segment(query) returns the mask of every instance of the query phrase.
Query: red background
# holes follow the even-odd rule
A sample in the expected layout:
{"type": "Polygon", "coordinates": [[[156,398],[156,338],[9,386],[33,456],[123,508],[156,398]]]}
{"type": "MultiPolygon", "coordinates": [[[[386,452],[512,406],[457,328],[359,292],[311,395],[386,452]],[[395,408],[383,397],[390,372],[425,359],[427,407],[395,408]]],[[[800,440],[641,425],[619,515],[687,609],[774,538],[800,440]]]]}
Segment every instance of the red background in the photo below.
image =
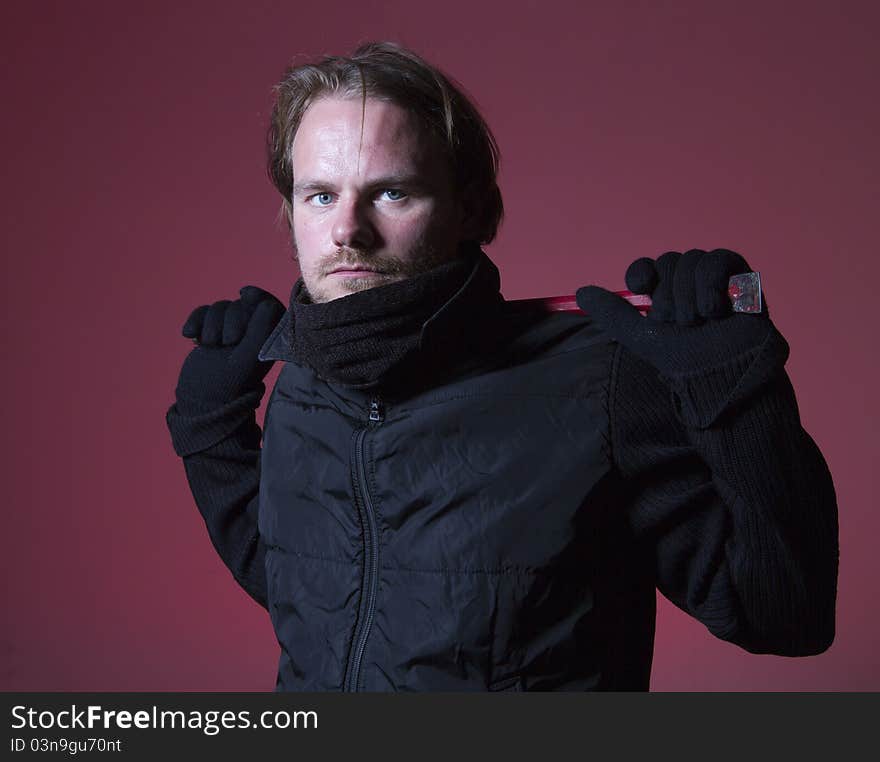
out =
{"type": "Polygon", "coordinates": [[[805,426],[821,446],[834,476],[840,505],[841,559],[837,641],[826,654],[802,659],[751,655],[712,637],[703,627],[661,600],[652,686],[653,690],[880,690],[877,536],[877,357],[871,305],[880,272],[875,246],[878,192],[877,3],[588,2],[425,3],[343,1],[332,3],[6,3],[2,9],[4,309],[6,422],[2,552],[5,624],[0,633],[0,690],[273,690],[278,649],[267,614],[239,590],[215,554],[171,446],[164,418],[188,344],[178,331],[194,305],[236,296],[241,284],[257,283],[285,300],[297,274],[276,216],[279,201],[263,170],[263,138],[273,85],[290,59],[350,51],[357,42],[385,38],[411,46],[464,84],[492,125],[501,148],[507,219],[489,253],[501,268],[507,298],[570,293],[587,282],[620,289],[628,262],[671,249],[727,247],[740,251],[762,275],[775,321],[793,348],[789,365],[805,426]]]}

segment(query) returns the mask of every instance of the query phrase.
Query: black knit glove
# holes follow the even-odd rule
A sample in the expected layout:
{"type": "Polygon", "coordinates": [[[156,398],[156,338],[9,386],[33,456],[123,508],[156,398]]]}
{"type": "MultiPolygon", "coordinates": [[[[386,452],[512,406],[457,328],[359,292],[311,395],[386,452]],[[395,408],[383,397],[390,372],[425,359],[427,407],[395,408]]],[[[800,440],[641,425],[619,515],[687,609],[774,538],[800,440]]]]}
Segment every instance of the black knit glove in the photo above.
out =
{"type": "Polygon", "coordinates": [[[245,286],[240,291],[240,300],[222,300],[195,308],[182,327],[182,336],[195,340],[198,346],[188,355],[183,364],[176,391],[178,407],[195,413],[220,407],[257,388],[271,368],[272,362],[258,361],[258,353],[285,311],[284,305],[273,295],[255,286],[245,286]]]}
{"type": "Polygon", "coordinates": [[[684,253],[668,252],[656,259],[642,258],[631,263],[626,273],[626,286],[634,293],[651,295],[652,305],[645,318],[624,299],[600,287],[591,285],[580,288],[576,295],[578,306],[609,336],[655,368],[674,390],[681,394],[685,415],[691,425],[708,426],[729,404],[750,394],[783,365],[788,355],[788,346],[770,321],[765,304],[760,314],[733,313],[727,290],[730,276],[751,271],[745,259],[737,253],[722,248],[710,252],[694,249],[684,253]],[[695,378],[709,379],[709,384],[692,383],[695,378]]]}

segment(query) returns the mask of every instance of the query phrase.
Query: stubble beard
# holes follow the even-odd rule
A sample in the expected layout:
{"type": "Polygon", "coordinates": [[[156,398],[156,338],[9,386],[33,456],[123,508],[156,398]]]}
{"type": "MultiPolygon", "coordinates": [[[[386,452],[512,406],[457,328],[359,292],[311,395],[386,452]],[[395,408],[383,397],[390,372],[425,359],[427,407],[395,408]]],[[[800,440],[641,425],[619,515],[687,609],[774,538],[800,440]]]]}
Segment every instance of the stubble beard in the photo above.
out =
{"type": "MultiPolygon", "coordinates": [[[[348,248],[339,248],[333,256],[320,263],[317,268],[317,282],[311,289],[303,277],[305,295],[311,303],[321,303],[379,286],[401,281],[430,270],[454,258],[457,254],[457,246],[451,251],[441,249],[426,237],[416,244],[410,256],[403,260],[393,257],[379,255],[360,250],[348,248]],[[372,274],[362,278],[356,277],[340,278],[333,292],[328,285],[327,279],[332,271],[341,264],[357,267],[367,267],[379,271],[381,275],[372,274]],[[337,293],[340,288],[344,293],[337,293]]],[[[294,243],[294,255],[296,258],[296,247],[294,243]]]]}

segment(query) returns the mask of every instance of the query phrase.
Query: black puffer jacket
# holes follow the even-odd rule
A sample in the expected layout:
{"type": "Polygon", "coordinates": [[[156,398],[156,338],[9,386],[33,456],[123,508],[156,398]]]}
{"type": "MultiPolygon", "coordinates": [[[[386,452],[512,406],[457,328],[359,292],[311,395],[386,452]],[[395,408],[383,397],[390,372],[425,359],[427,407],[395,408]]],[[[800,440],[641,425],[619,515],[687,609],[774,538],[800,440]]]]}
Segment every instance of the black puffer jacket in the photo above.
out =
{"type": "MultiPolygon", "coordinates": [[[[649,685],[657,588],[718,636],[752,651],[804,656],[825,650],[833,640],[837,566],[837,516],[833,486],[822,456],[799,422],[794,394],[782,367],[788,350],[779,334],[750,356],[731,359],[737,373],[762,362],[776,366],[766,386],[704,430],[679,419],[676,396],[691,393],[723,408],[724,392],[699,379],[672,394],[657,373],[602,336],[584,316],[521,314],[504,305],[469,335],[466,350],[446,371],[391,390],[361,392],[326,382],[290,355],[290,311],[263,347],[261,358],[285,361],[267,408],[262,446],[253,413],[263,389],[210,414],[188,419],[172,406],[167,420],[213,542],[236,578],[269,611],[281,649],[276,690],[456,691],[491,690],[646,690],[649,685]]],[[[495,271],[484,254],[474,275],[495,271]]]]}

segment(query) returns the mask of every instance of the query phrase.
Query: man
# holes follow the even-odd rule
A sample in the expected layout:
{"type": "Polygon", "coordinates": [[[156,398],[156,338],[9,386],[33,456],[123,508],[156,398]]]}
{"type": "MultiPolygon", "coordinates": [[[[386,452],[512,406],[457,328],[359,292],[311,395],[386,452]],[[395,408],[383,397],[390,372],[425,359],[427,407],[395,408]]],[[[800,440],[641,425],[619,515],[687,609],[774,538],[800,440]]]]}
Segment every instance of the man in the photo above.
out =
{"type": "Polygon", "coordinates": [[[282,195],[302,276],[292,288],[288,309],[259,287],[244,287],[239,299],[196,308],[182,330],[199,345],[186,357],[167,422],[213,544],[237,581],[269,612],[281,649],[276,689],[376,691],[505,690],[648,690],[657,588],[716,635],[751,652],[801,656],[822,653],[833,641],[838,555],[836,494],[825,461],[800,424],[794,393],[783,368],[789,348],[766,314],[733,314],[725,290],[729,275],[750,270],[743,258],[728,250],[673,252],[631,264],[627,286],[653,298],[647,318],[617,296],[593,285],[577,291],[583,315],[522,310],[500,297],[498,271],[479,246],[492,240],[502,215],[495,142],[479,114],[442,74],[407,50],[384,43],[364,45],[354,55],[290,69],[280,85],[268,142],[270,176],[282,195]],[[263,380],[274,360],[284,361],[260,432],[254,413],[265,391],[263,380]]]}

